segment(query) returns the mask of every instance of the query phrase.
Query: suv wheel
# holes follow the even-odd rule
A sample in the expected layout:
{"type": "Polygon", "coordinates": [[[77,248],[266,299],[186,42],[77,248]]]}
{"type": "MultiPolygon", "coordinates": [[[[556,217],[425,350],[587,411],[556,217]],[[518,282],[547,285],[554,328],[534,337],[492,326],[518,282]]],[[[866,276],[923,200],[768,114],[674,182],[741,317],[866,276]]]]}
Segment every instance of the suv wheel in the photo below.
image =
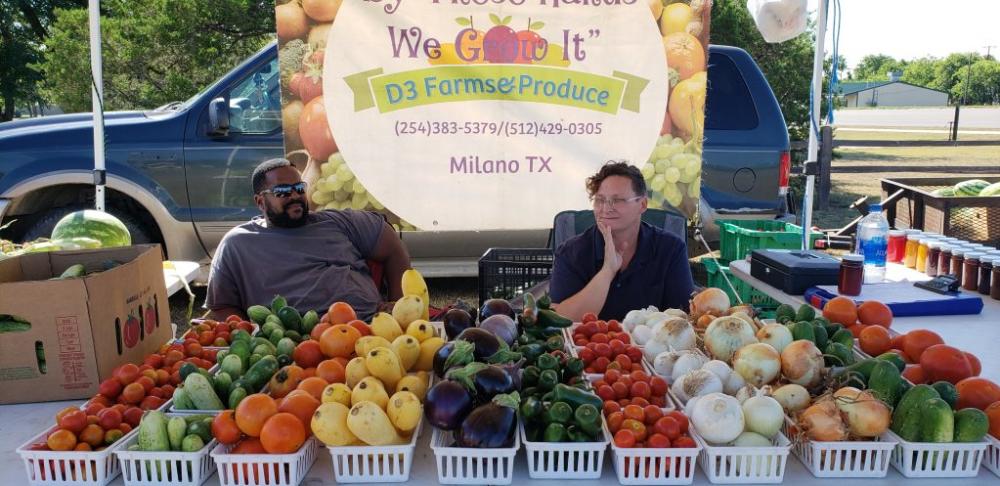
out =
{"type": "MultiPolygon", "coordinates": [[[[49,209],[25,232],[23,239],[25,242],[35,240],[39,238],[49,238],[57,222],[70,213],[91,208],[78,205],[49,209]]],[[[130,232],[132,243],[137,244],[153,243],[148,231],[139,219],[127,212],[115,207],[108,207],[107,212],[120,220],[130,232]]]]}

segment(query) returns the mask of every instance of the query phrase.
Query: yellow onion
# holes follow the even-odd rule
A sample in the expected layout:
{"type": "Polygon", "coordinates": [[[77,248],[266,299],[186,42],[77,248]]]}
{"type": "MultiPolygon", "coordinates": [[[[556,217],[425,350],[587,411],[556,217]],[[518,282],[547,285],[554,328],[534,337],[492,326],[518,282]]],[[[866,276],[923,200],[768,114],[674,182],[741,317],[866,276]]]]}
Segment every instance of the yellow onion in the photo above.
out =
{"type": "Polygon", "coordinates": [[[837,390],[834,394],[836,405],[846,420],[851,434],[858,437],[870,438],[879,436],[888,429],[891,419],[891,414],[887,405],[868,391],[862,391],[853,387],[844,387],[837,390]]]}
{"type": "Polygon", "coordinates": [[[704,340],[706,349],[713,358],[729,363],[737,350],[746,345],[757,342],[755,335],[755,331],[752,326],[740,318],[731,316],[715,318],[705,331],[704,340]]]}
{"type": "Polygon", "coordinates": [[[781,354],[781,370],[787,381],[809,388],[816,386],[821,382],[824,363],[823,356],[813,342],[806,340],[797,340],[785,347],[781,354]]]}
{"type": "Polygon", "coordinates": [[[825,442],[846,440],[848,436],[847,429],[838,409],[831,397],[827,396],[819,400],[801,413],[797,420],[799,428],[804,431],[808,438],[812,440],[825,442]]]}
{"type": "Polygon", "coordinates": [[[751,343],[738,349],[733,356],[733,370],[741,375],[747,383],[760,387],[771,382],[777,378],[781,371],[781,358],[778,352],[771,345],[763,343],[751,343]]]}
{"type": "Polygon", "coordinates": [[[728,295],[720,289],[712,287],[704,290],[693,297],[690,304],[691,315],[697,317],[707,314],[715,316],[720,316],[725,315],[730,306],[730,301],[728,295]]]}

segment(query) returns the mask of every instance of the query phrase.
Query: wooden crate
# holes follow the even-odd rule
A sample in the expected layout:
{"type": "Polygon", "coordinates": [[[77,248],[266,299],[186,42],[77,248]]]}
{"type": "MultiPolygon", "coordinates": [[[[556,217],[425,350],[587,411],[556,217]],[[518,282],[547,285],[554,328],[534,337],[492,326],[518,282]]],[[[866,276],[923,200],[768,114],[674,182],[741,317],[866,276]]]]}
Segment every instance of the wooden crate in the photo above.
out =
{"type": "Polygon", "coordinates": [[[941,197],[930,194],[934,190],[945,187],[950,187],[959,182],[970,179],[977,178],[993,183],[1000,182],[1000,177],[965,176],[961,177],[940,177],[881,179],[882,201],[887,200],[897,193],[901,193],[899,198],[884,207],[890,226],[898,229],[913,228],[975,242],[995,245],[1000,239],[1000,196],[978,197],[941,197]]]}

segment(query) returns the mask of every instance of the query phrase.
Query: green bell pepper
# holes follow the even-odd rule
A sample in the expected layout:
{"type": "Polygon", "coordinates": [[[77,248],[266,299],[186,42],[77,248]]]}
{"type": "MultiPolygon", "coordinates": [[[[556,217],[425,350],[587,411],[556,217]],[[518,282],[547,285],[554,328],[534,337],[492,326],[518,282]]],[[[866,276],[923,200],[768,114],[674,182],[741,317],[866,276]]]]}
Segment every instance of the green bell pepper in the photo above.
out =
{"type": "Polygon", "coordinates": [[[534,387],[538,382],[540,376],[541,370],[536,366],[529,366],[523,369],[521,378],[523,387],[534,387]]]}
{"type": "Polygon", "coordinates": [[[585,367],[584,362],[579,358],[571,357],[566,360],[564,367],[563,375],[564,381],[571,377],[576,377],[581,375],[585,367]]]}
{"type": "Polygon", "coordinates": [[[563,349],[565,343],[563,337],[560,335],[554,335],[545,340],[545,348],[549,351],[553,351],[563,349]]]}
{"type": "Polygon", "coordinates": [[[573,410],[571,406],[564,402],[555,402],[550,404],[548,408],[545,412],[545,421],[551,423],[568,424],[573,417],[573,410]]]}
{"type": "Polygon", "coordinates": [[[572,442],[591,442],[591,437],[586,434],[581,428],[576,425],[571,425],[567,427],[567,435],[568,439],[572,442]]]}
{"type": "Polygon", "coordinates": [[[574,423],[579,426],[581,430],[592,436],[598,435],[601,431],[602,427],[601,418],[601,414],[599,410],[590,403],[578,406],[574,412],[574,423]]]}
{"type": "Polygon", "coordinates": [[[543,436],[543,440],[546,442],[565,442],[567,437],[566,434],[566,428],[563,424],[557,423],[551,423],[546,426],[543,436]]]}
{"type": "Polygon", "coordinates": [[[520,408],[521,416],[527,420],[531,420],[541,416],[544,411],[544,405],[538,398],[529,396],[521,403],[520,408]]]}
{"type": "Polygon", "coordinates": [[[551,354],[546,353],[539,356],[536,361],[536,364],[540,370],[544,371],[547,370],[558,370],[560,365],[559,360],[557,357],[551,354]]]}
{"type": "Polygon", "coordinates": [[[545,391],[553,390],[556,385],[560,384],[559,376],[556,370],[548,369],[542,371],[539,377],[537,385],[538,388],[545,391]]]}
{"type": "Polygon", "coordinates": [[[524,357],[527,363],[532,364],[536,363],[537,359],[545,352],[545,346],[539,343],[530,343],[519,347],[518,350],[524,357]]]}

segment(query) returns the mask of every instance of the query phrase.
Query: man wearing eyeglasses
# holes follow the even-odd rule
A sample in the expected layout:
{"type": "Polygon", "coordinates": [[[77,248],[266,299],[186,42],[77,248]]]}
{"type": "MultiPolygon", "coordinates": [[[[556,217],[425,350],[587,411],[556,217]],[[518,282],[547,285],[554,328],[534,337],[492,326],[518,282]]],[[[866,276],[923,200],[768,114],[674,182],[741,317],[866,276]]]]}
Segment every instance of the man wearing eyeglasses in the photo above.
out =
{"type": "Polygon", "coordinates": [[[284,296],[290,305],[303,312],[314,309],[322,315],[332,302],[345,301],[353,307],[359,318],[368,320],[381,306],[386,308],[365,260],[382,263],[389,286],[389,301],[402,297],[401,276],[410,265],[409,256],[398,235],[377,213],[350,210],[310,212],[306,185],[297,169],[284,159],[271,159],[260,164],[253,172],[252,183],[255,203],[263,215],[235,228],[225,235],[212,261],[206,304],[215,318],[220,320],[232,314],[244,316],[248,307],[255,304],[268,305],[276,294],[284,296]]]}
{"type": "Polygon", "coordinates": [[[592,201],[596,224],[582,233],[568,240],[556,250],[550,286],[550,295],[556,310],[561,314],[578,321],[587,313],[597,314],[601,319],[622,319],[629,311],[654,305],[660,309],[673,308],[687,309],[693,284],[684,240],[641,221],[641,217],[647,208],[646,184],[638,168],[622,162],[608,162],[596,174],[587,179],[587,189],[592,201]]]}

